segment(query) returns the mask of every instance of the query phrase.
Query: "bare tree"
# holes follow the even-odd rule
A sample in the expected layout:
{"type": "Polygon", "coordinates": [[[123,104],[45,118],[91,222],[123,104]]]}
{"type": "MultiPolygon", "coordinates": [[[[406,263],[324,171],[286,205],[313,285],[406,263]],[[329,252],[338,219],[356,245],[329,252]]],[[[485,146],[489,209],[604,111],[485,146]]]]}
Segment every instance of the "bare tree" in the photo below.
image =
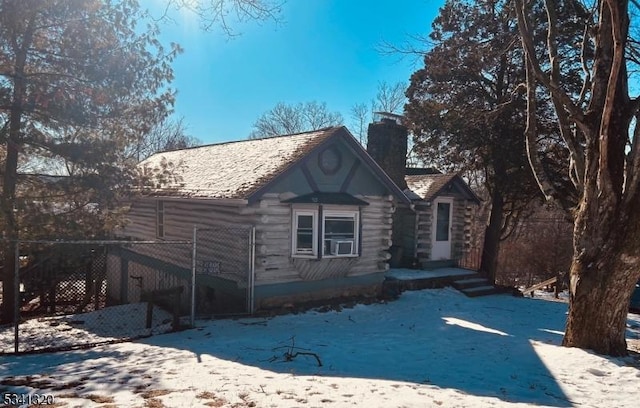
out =
{"type": "Polygon", "coordinates": [[[367,124],[373,121],[373,112],[379,111],[391,113],[402,113],[404,106],[407,101],[405,94],[407,88],[407,84],[401,81],[391,85],[387,82],[383,81],[378,83],[375,97],[370,102],[370,107],[365,103],[358,103],[353,105],[350,111],[351,121],[351,128],[355,130],[356,136],[362,145],[366,145],[367,137],[366,139],[367,124]]]}
{"type": "Polygon", "coordinates": [[[272,20],[278,23],[283,1],[273,0],[201,0],[197,1],[189,0],[166,0],[165,7],[162,15],[154,17],[158,20],[172,20],[171,13],[172,10],[187,10],[195,15],[199,18],[201,27],[204,31],[209,31],[219,27],[227,36],[234,36],[239,33],[233,29],[239,24],[248,21],[263,21],[272,20]]]}
{"type": "Polygon", "coordinates": [[[408,85],[401,81],[392,85],[387,82],[380,82],[378,85],[375,101],[375,109],[380,111],[392,113],[401,113],[407,100],[405,94],[408,85]]]}
{"type": "Polygon", "coordinates": [[[187,148],[201,144],[200,140],[186,133],[186,126],[183,117],[176,120],[166,119],[160,122],[153,127],[138,140],[129,147],[128,156],[139,162],[157,152],[187,148]]]}
{"type": "Polygon", "coordinates": [[[526,83],[528,108],[526,138],[530,164],[541,190],[549,200],[558,199],[562,197],[549,180],[539,155],[540,145],[537,140],[537,119],[535,111],[542,88],[551,96],[557,117],[557,125],[565,142],[570,161],[567,170],[580,196],[579,204],[571,213],[574,217],[573,256],[570,274],[570,306],[563,345],[591,349],[599,353],[610,355],[626,355],[625,326],[631,294],[640,275],[640,157],[639,97],[630,95],[628,80],[632,60],[625,57],[636,54],[629,49],[633,43],[629,39],[630,14],[628,8],[637,5],[636,1],[594,0],[587,9],[578,1],[568,2],[576,20],[585,20],[584,38],[571,49],[558,48],[560,25],[557,16],[560,5],[554,0],[543,0],[547,18],[545,22],[531,18],[531,7],[542,1],[515,0],[519,32],[526,59],[527,77],[526,83]],[[581,94],[570,94],[560,78],[566,60],[570,54],[582,59],[584,81],[581,94]],[[534,31],[546,30],[546,41],[535,42],[534,31]]]}
{"type": "Polygon", "coordinates": [[[352,128],[361,144],[366,144],[366,135],[368,122],[370,121],[370,111],[366,104],[362,103],[353,105],[350,111],[352,122],[352,128]]]}
{"type": "Polygon", "coordinates": [[[295,105],[288,105],[282,102],[276,104],[276,106],[259,117],[253,125],[253,130],[248,138],[260,138],[297,133],[319,129],[331,126],[341,125],[343,121],[342,115],[338,112],[330,112],[324,102],[320,103],[314,101],[295,105]]]}

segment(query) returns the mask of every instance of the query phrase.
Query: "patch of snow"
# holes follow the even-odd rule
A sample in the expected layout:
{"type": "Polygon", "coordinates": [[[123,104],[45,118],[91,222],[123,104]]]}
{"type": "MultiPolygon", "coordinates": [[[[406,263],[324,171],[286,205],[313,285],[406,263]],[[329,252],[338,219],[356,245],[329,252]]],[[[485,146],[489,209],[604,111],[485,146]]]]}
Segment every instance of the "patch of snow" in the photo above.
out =
{"type": "MultiPolygon", "coordinates": [[[[171,331],[172,316],[162,309],[154,306],[151,328],[146,329],[146,319],[147,303],[136,303],[109,307],[86,313],[30,319],[19,324],[19,351],[39,350],[50,348],[63,348],[100,343],[118,340],[136,338],[171,331]]],[[[0,352],[9,353],[14,351],[14,325],[0,327],[0,352]]]]}
{"type": "Polygon", "coordinates": [[[462,319],[447,317],[442,318],[446,322],[444,323],[451,325],[456,325],[465,328],[469,329],[488,333],[497,334],[503,336],[509,336],[509,334],[474,323],[462,319]]]}
{"type": "MultiPolygon", "coordinates": [[[[451,288],[403,293],[398,300],[384,304],[361,305],[325,313],[311,311],[303,314],[231,320],[199,321],[197,329],[152,337],[138,342],[124,343],[62,353],[4,357],[0,369],[4,392],[55,393],[57,402],[76,406],[97,407],[102,397],[114,406],[223,407],[453,407],[636,407],[640,396],[638,361],[633,358],[607,358],[579,349],[561,347],[567,304],[500,295],[469,299],[451,288]]],[[[628,327],[628,336],[639,337],[638,321],[634,316],[628,327]]]]}
{"type": "Polygon", "coordinates": [[[437,278],[451,276],[456,276],[475,275],[475,272],[466,269],[458,268],[449,267],[445,268],[440,268],[431,271],[427,270],[422,270],[398,268],[389,269],[384,276],[398,280],[409,280],[422,279],[437,278]]]}
{"type": "Polygon", "coordinates": [[[568,290],[563,291],[559,292],[559,297],[555,299],[555,294],[553,291],[541,290],[535,290],[532,298],[536,298],[548,301],[567,303],[569,302],[570,295],[568,290]]]}

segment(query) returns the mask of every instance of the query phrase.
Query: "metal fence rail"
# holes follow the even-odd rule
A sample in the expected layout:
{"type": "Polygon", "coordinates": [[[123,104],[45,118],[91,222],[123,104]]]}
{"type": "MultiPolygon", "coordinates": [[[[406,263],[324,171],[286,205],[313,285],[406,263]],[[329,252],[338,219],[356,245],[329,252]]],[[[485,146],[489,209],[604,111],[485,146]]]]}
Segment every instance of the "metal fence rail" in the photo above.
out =
{"type": "Polygon", "coordinates": [[[86,347],[144,337],[177,329],[181,325],[194,325],[195,315],[208,316],[230,313],[253,313],[253,299],[255,250],[255,227],[242,225],[200,229],[194,228],[192,241],[138,241],[124,240],[90,241],[19,241],[5,247],[16,247],[14,323],[0,326],[0,354],[52,351],[86,347]]]}
{"type": "Polygon", "coordinates": [[[17,245],[17,261],[15,270],[16,296],[14,324],[0,326],[0,353],[15,353],[52,351],[91,346],[143,337],[176,329],[176,315],[188,316],[190,307],[193,243],[188,241],[21,241],[17,245]],[[171,293],[172,296],[152,296],[158,293],[171,293]]]}

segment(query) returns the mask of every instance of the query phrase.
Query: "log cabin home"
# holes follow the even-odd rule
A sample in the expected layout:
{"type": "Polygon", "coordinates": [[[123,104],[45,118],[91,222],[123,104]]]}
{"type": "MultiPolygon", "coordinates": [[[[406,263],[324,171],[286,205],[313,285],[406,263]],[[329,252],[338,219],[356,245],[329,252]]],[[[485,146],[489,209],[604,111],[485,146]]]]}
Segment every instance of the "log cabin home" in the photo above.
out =
{"type": "MultiPolygon", "coordinates": [[[[389,265],[393,213],[399,204],[411,206],[410,200],[369,155],[345,127],[332,127],[306,133],[210,145],[156,154],[140,164],[149,171],[170,171],[172,178],[133,203],[128,214],[128,225],[118,234],[136,239],[186,240],[192,238],[194,226],[203,232],[198,237],[197,252],[205,256],[198,260],[198,285],[210,286],[215,293],[214,311],[235,294],[242,296],[241,274],[227,273],[232,269],[253,268],[253,309],[265,308],[289,303],[336,297],[375,294],[379,290],[389,265]],[[250,265],[246,265],[247,247],[237,244],[238,240],[246,242],[246,226],[255,227],[255,255],[250,265]]],[[[164,261],[188,267],[187,261],[165,258],[164,261]]]]}
{"type": "MultiPolygon", "coordinates": [[[[243,303],[236,301],[248,295],[245,311],[281,306],[285,304],[335,298],[378,294],[390,264],[396,267],[428,267],[442,261],[454,261],[462,256],[465,246],[470,205],[478,200],[460,176],[443,174],[427,169],[406,169],[407,130],[390,118],[370,124],[367,152],[345,127],[334,127],[298,134],[209,145],[155,154],[140,164],[147,172],[167,172],[171,177],[134,201],[128,214],[128,224],[118,235],[140,240],[191,240],[196,226],[198,312],[242,311],[243,303]]],[[[119,302],[136,300],[124,283],[130,261],[145,264],[149,269],[144,281],[153,290],[153,269],[164,268],[187,281],[192,257],[186,251],[152,255],[158,262],[138,252],[124,252],[110,262],[119,270],[110,274],[110,287],[121,287],[120,293],[111,294],[119,302]]]]}

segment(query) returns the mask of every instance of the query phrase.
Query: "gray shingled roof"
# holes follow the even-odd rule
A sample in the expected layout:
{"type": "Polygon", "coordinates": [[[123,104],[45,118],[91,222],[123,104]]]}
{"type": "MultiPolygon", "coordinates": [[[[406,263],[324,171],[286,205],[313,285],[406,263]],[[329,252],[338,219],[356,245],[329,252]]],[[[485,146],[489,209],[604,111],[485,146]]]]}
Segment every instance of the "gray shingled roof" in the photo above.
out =
{"type": "Polygon", "coordinates": [[[158,153],[141,162],[140,166],[148,170],[166,167],[171,172],[173,180],[153,192],[158,195],[172,195],[184,197],[225,199],[246,199],[254,192],[287,169],[317,146],[336,132],[341,127],[333,127],[315,131],[291,135],[216,144],[167,152],[158,153]]]}
{"type": "MultiPolygon", "coordinates": [[[[444,186],[448,184],[457,174],[427,174],[423,175],[414,175],[404,176],[409,190],[421,198],[428,201],[432,200],[444,186]]],[[[416,198],[410,196],[411,200],[416,198]]]]}
{"type": "Polygon", "coordinates": [[[479,204],[481,200],[479,198],[467,184],[459,175],[455,174],[433,174],[411,175],[404,176],[408,187],[404,192],[407,197],[411,200],[423,200],[430,201],[436,198],[447,185],[456,186],[457,190],[467,199],[479,204]]]}

